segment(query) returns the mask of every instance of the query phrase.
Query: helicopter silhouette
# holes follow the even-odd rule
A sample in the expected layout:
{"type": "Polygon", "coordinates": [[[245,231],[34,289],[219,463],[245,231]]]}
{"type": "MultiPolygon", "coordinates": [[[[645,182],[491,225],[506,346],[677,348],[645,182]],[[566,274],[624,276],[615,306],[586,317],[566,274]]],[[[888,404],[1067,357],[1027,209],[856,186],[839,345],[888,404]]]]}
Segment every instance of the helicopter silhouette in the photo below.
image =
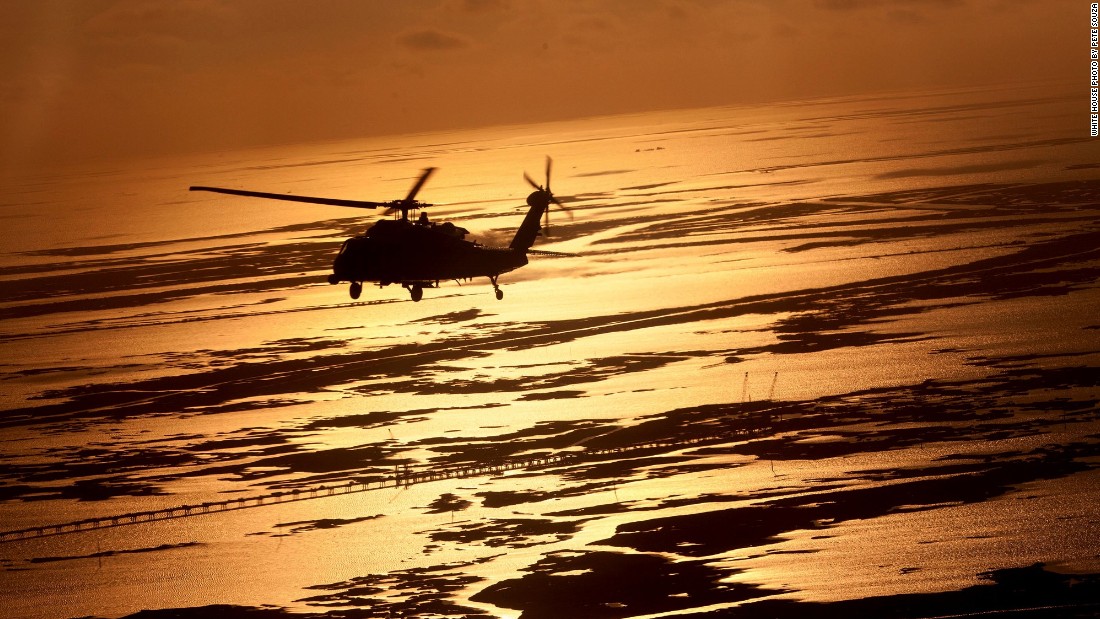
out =
{"type": "Polygon", "coordinates": [[[551,158],[546,158],[546,186],[537,184],[524,172],[524,178],[535,190],[526,199],[529,209],[508,247],[490,247],[465,238],[469,231],[450,222],[432,223],[422,210],[433,205],[417,201],[415,197],[436,168],[426,168],[403,200],[379,202],[280,194],[203,186],[191,186],[189,191],[202,191],[249,197],[368,209],[385,208],[387,216],[400,213],[400,218],[382,219],[374,224],[364,233],[345,240],[334,260],[333,271],[327,279],[330,284],[349,282],[349,293],[352,299],[360,298],[364,281],[376,283],[381,287],[398,283],[407,290],[414,302],[421,301],[425,288],[437,288],[441,281],[488,277],[492,285],[497,299],[503,299],[503,292],[498,285],[498,276],[527,265],[529,253],[568,255],[551,252],[537,252],[530,250],[541,230],[540,220],[545,219],[549,228],[549,208],[552,203],[569,212],[550,190],[551,158]],[[409,211],[422,211],[416,222],[409,219],[409,211]]]}

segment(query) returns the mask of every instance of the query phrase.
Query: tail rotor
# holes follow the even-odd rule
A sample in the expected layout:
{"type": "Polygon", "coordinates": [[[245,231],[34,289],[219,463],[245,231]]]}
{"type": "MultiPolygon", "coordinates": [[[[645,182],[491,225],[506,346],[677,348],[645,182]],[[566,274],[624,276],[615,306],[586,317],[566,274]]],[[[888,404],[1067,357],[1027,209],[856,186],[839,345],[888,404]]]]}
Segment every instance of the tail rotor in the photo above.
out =
{"type": "Polygon", "coordinates": [[[527,199],[528,206],[543,208],[544,218],[544,228],[549,235],[549,207],[551,203],[556,205],[568,214],[572,220],[573,214],[553,194],[550,188],[550,184],[552,167],[552,159],[547,155],[545,170],[545,186],[538,184],[525,172],[524,178],[536,191],[530,194],[527,199]]]}

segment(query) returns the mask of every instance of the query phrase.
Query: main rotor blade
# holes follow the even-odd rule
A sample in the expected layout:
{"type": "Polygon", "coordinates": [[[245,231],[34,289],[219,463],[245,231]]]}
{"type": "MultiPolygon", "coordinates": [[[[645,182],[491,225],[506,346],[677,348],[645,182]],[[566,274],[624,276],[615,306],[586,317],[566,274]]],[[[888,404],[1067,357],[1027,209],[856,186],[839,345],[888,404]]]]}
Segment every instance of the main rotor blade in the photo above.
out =
{"type": "Polygon", "coordinates": [[[528,254],[551,257],[553,258],[576,257],[581,257],[581,254],[572,253],[558,252],[543,250],[527,249],[528,254]]]}
{"type": "Polygon", "coordinates": [[[373,209],[382,206],[388,206],[389,203],[366,201],[303,196],[288,194],[280,194],[202,186],[190,186],[189,191],[203,191],[233,195],[287,201],[336,206],[373,209]]]}
{"type": "Polygon", "coordinates": [[[422,174],[414,185],[403,202],[411,204],[414,200],[415,197],[431,175],[436,169],[435,167],[429,167],[424,170],[422,174]]]}
{"type": "Polygon", "coordinates": [[[551,172],[552,160],[549,155],[546,158],[546,176],[545,174],[546,182],[546,190],[549,194],[550,192],[551,181],[550,183],[551,176],[551,172]]]}

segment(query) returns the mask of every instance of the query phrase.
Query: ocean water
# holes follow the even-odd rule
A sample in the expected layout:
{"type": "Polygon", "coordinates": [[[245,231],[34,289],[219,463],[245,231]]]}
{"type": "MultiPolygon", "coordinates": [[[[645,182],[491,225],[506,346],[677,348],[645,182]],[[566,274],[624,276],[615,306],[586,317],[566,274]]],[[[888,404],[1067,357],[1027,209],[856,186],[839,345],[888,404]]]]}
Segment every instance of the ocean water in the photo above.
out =
{"type": "Polygon", "coordinates": [[[564,462],[231,511],[26,539],[0,538],[0,606],[7,617],[119,617],[142,610],[228,605],[337,616],[647,616],[676,612],[816,612],[854,601],[920,599],[974,612],[955,597],[1026,580],[1030,597],[1013,603],[1095,608],[1071,584],[1095,582],[1100,557],[1098,413],[1100,156],[1073,89],[1044,84],[660,112],[555,123],[309,144],[69,170],[5,182],[0,310],[0,530],[9,531],[314,487],[383,480],[396,474],[572,453],[564,462]],[[324,280],[339,244],[385,215],[186,191],[200,185],[383,201],[403,197],[424,167],[440,168],[419,194],[434,221],[452,220],[485,244],[506,245],[526,210],[524,172],[541,181],[546,156],[553,157],[552,187],[570,212],[555,211],[537,248],[576,256],[540,256],[499,280],[505,297],[497,302],[487,281],[444,282],[415,304],[399,286],[367,287],[358,302],[324,280]]]}

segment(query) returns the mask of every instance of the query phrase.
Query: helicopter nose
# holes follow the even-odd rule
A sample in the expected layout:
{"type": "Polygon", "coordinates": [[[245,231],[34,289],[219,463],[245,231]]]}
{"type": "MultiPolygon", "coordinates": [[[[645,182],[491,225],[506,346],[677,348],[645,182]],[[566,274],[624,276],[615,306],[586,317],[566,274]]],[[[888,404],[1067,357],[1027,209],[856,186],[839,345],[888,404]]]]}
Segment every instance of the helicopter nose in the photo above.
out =
{"type": "Polygon", "coordinates": [[[348,255],[341,255],[336,257],[333,264],[333,271],[337,276],[346,274],[352,270],[353,265],[348,255]]]}
{"type": "Polygon", "coordinates": [[[349,279],[349,272],[351,266],[347,252],[342,252],[334,258],[332,269],[334,271],[329,276],[330,283],[334,283],[333,280],[337,282],[345,279],[349,279]]]}

